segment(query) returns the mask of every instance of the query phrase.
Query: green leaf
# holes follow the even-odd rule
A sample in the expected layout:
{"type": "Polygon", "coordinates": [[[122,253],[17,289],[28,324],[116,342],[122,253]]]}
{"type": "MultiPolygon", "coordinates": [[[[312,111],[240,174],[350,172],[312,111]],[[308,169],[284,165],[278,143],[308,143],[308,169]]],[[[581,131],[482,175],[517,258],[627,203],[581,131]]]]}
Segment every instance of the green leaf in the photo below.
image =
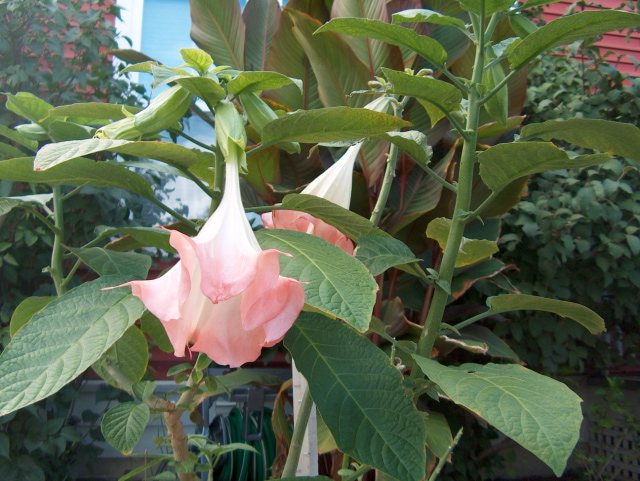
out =
{"type": "Polygon", "coordinates": [[[349,324],[362,332],[367,330],[376,296],[377,284],[365,266],[356,259],[339,248],[318,237],[296,231],[263,229],[257,232],[258,239],[263,249],[274,249],[291,254],[293,257],[282,256],[280,260],[282,276],[295,278],[302,282],[306,303],[322,311],[345,320],[349,324]]]}
{"type": "Polygon", "coordinates": [[[447,52],[441,44],[432,38],[416,34],[413,30],[396,25],[392,25],[378,20],[372,20],[357,18],[334,18],[317,30],[316,33],[327,31],[335,31],[343,34],[355,36],[363,36],[380,40],[394,45],[407,47],[412,49],[436,67],[442,68],[447,59],[447,52]]]}
{"type": "Polygon", "coordinates": [[[150,417],[150,409],[148,405],[130,402],[126,402],[118,405],[106,412],[101,423],[101,429],[106,441],[119,451],[126,455],[131,454],[136,446],[145,430],[150,417]]]}
{"type": "Polygon", "coordinates": [[[242,13],[243,19],[246,25],[245,48],[245,63],[247,70],[265,70],[266,63],[270,45],[281,21],[281,7],[276,0],[251,1],[247,3],[242,13]]]}
{"type": "Polygon", "coordinates": [[[184,48],[179,51],[182,58],[186,64],[195,70],[201,75],[207,72],[214,62],[210,55],[201,49],[191,48],[184,48]]]}
{"type": "Polygon", "coordinates": [[[34,152],[38,149],[38,143],[25,137],[18,132],[14,130],[10,129],[5,126],[0,124],[0,135],[5,137],[21,145],[34,152]]]}
{"type": "Polygon", "coordinates": [[[462,29],[466,29],[465,23],[461,19],[444,15],[436,11],[425,9],[408,9],[392,14],[392,23],[413,22],[425,22],[442,25],[454,26],[462,29]]]}
{"type": "Polygon", "coordinates": [[[38,151],[34,163],[35,170],[45,170],[72,159],[99,152],[107,151],[159,160],[178,167],[188,167],[194,164],[197,160],[196,154],[189,149],[173,143],[157,141],[138,141],[103,139],[85,139],[47,144],[38,151]]]}
{"type": "Polygon", "coordinates": [[[246,71],[240,73],[228,83],[228,90],[231,95],[238,95],[253,92],[260,92],[264,90],[276,89],[288,85],[295,85],[302,90],[302,81],[290,78],[282,74],[276,72],[258,71],[250,72],[246,71]]]}
{"type": "Polygon", "coordinates": [[[73,289],[49,304],[32,318],[13,338],[0,356],[0,415],[4,415],[40,400],[56,392],[83,372],[123,335],[126,330],[137,320],[144,310],[143,302],[130,294],[130,289],[126,288],[103,290],[103,288],[116,286],[130,279],[126,277],[108,276],[84,284],[73,289]]]}
{"type": "Polygon", "coordinates": [[[513,44],[513,48],[508,50],[508,56],[512,69],[519,69],[540,54],[557,46],[569,44],[579,40],[595,37],[610,31],[636,27],[640,24],[640,14],[614,10],[603,10],[599,11],[584,11],[568,16],[559,18],[543,26],[520,42],[513,44]]]}
{"type": "Polygon", "coordinates": [[[296,141],[306,143],[315,143],[357,139],[374,136],[401,128],[410,126],[411,124],[397,117],[363,108],[335,107],[329,107],[320,109],[298,111],[275,120],[266,125],[262,134],[262,139],[265,144],[272,144],[285,141],[296,141]]]}
{"type": "Polygon", "coordinates": [[[53,194],[34,194],[30,195],[9,197],[0,197],[0,216],[7,214],[14,208],[20,206],[32,206],[33,204],[43,206],[53,199],[53,194]]]}
{"type": "Polygon", "coordinates": [[[216,376],[217,390],[208,394],[213,395],[232,392],[231,391],[236,388],[245,385],[252,384],[265,386],[269,386],[277,390],[282,383],[282,380],[276,376],[262,373],[249,369],[236,369],[236,370],[224,375],[216,376]]]}
{"type": "Polygon", "coordinates": [[[35,296],[24,299],[15,309],[12,315],[10,323],[10,336],[12,337],[25,325],[30,321],[32,317],[43,309],[47,305],[57,297],[50,296],[36,297],[35,296]]]}
{"type": "Polygon", "coordinates": [[[408,154],[417,164],[424,168],[427,166],[432,156],[432,148],[428,144],[427,136],[418,131],[412,130],[411,131],[395,132],[390,132],[376,136],[378,137],[387,140],[394,144],[404,152],[408,154]]]}
{"type": "Polygon", "coordinates": [[[462,336],[466,339],[471,339],[480,341],[488,347],[487,355],[500,358],[508,359],[515,363],[522,363],[518,355],[500,338],[489,329],[483,326],[477,325],[471,325],[464,328],[460,331],[462,336]]]}
{"type": "Polygon", "coordinates": [[[56,120],[55,120],[49,124],[48,131],[49,136],[53,142],[74,141],[84,139],[90,139],[93,134],[93,129],[84,125],[68,121],[56,120]]]}
{"type": "Polygon", "coordinates": [[[364,264],[374,277],[392,267],[415,263],[420,261],[413,253],[406,244],[391,236],[375,234],[371,235],[366,234],[358,236],[358,245],[355,251],[355,257],[364,264]]]}
{"type": "MultiPolygon", "coordinates": [[[[509,102],[509,94],[507,85],[505,83],[484,105],[484,106],[489,115],[501,125],[507,128],[507,122],[509,102]]],[[[483,75],[483,83],[488,93],[493,90],[499,83],[503,81],[505,77],[505,73],[501,64],[498,62],[492,65],[483,75]]],[[[492,47],[488,47],[486,58],[487,63],[497,59],[492,47]]]]}
{"type": "MultiPolygon", "coordinates": [[[[463,237],[455,263],[455,267],[460,267],[472,264],[488,257],[499,251],[496,241],[477,239],[470,239],[463,237]]],[[[451,220],[444,218],[435,218],[427,225],[426,236],[435,239],[444,253],[446,247],[451,227],[451,220]]]]}
{"type": "Polygon", "coordinates": [[[140,111],[140,108],[116,104],[112,104],[100,102],[89,102],[87,103],[78,103],[60,106],[52,108],[48,113],[48,117],[70,117],[83,118],[93,120],[119,120],[127,117],[125,110],[130,114],[134,114],[140,111]]]}
{"type": "MultiPolygon", "coordinates": [[[[137,248],[143,246],[150,246],[170,252],[174,253],[178,252],[169,243],[170,234],[168,230],[159,228],[135,227],[114,228],[105,226],[98,226],[95,231],[99,239],[108,238],[119,234],[123,234],[132,238],[137,242],[135,246],[127,245],[125,250],[132,248],[137,248]]],[[[111,250],[122,250],[120,246],[111,250]]]]}
{"type": "Polygon", "coordinates": [[[115,187],[131,191],[149,199],[154,197],[153,190],[148,182],[141,176],[119,165],[106,162],[97,162],[83,158],[72,159],[45,171],[33,171],[33,158],[18,158],[10,159],[0,162],[0,178],[13,181],[42,183],[50,185],[88,186],[101,187],[115,187]]]}
{"type": "Polygon", "coordinates": [[[517,310],[537,310],[554,313],[562,317],[567,317],[577,322],[586,328],[593,334],[598,334],[606,331],[604,320],[596,313],[584,306],[576,303],[545,298],[543,297],[519,294],[505,294],[487,298],[487,305],[493,310],[503,312],[517,310]]]}
{"type": "Polygon", "coordinates": [[[140,326],[143,332],[148,334],[160,350],[167,353],[173,353],[174,349],[169,339],[165,329],[162,323],[158,318],[148,311],[145,311],[140,318],[140,326]]]}
{"type": "Polygon", "coordinates": [[[136,382],[140,381],[146,372],[149,358],[147,340],[141,330],[135,326],[131,326],[118,341],[109,348],[96,363],[92,365],[95,372],[103,379],[116,388],[120,387],[117,381],[113,379],[108,370],[104,367],[104,363],[108,363],[116,367],[132,382],[136,382]]]}
{"type": "Polygon", "coordinates": [[[148,255],[140,254],[133,252],[118,252],[96,247],[91,248],[69,248],[70,251],[101,276],[112,275],[118,275],[135,277],[139,279],[145,279],[151,266],[152,260],[148,255]]]}
{"type": "Polygon", "coordinates": [[[438,458],[442,458],[448,455],[453,439],[448,422],[443,414],[431,411],[423,418],[426,426],[426,443],[429,448],[438,458]]]}
{"type": "Polygon", "coordinates": [[[361,463],[370,465],[398,479],[419,481],[424,478],[426,466],[424,444],[426,434],[422,417],[413,404],[410,394],[403,386],[403,377],[391,363],[388,357],[365,337],[337,321],[329,319],[319,314],[303,312],[285,337],[285,345],[295,360],[297,367],[307,380],[312,397],[327,426],[330,430],[340,450],[353,457],[361,463]]]}
{"type": "Polygon", "coordinates": [[[294,26],[293,34],[306,53],[318,83],[318,92],[320,99],[325,107],[334,107],[343,106],[362,107],[368,100],[363,96],[349,96],[352,92],[368,88],[368,81],[373,77],[368,68],[357,56],[347,41],[337,33],[327,32],[317,36],[321,22],[293,9],[285,9],[294,26]]]}
{"type": "Polygon", "coordinates": [[[0,143],[0,155],[1,155],[7,158],[23,157],[26,154],[17,148],[5,143],[0,143]]]}
{"type": "Polygon", "coordinates": [[[432,126],[436,124],[447,113],[458,111],[462,100],[462,93],[458,88],[449,83],[426,76],[421,77],[412,75],[406,73],[387,69],[382,69],[385,75],[392,85],[391,91],[397,95],[410,96],[416,98],[428,113],[432,126]]]}
{"type": "Polygon", "coordinates": [[[134,394],[140,401],[144,401],[150,397],[154,392],[156,388],[157,384],[155,381],[146,381],[142,382],[137,382],[132,384],[132,390],[134,394]]]}
{"type": "Polygon", "coordinates": [[[459,367],[448,367],[426,358],[414,355],[416,361],[423,372],[445,392],[453,401],[464,406],[533,453],[548,465],[557,476],[561,475],[578,440],[582,416],[579,397],[564,384],[518,365],[476,364],[465,364],[459,367]]]}
{"type": "Polygon", "coordinates": [[[190,0],[192,24],[190,34],[195,43],[202,49],[210,54],[217,66],[229,66],[239,70],[245,70],[244,54],[245,24],[241,17],[240,4],[235,0],[190,0]]]}
{"type": "Polygon", "coordinates": [[[282,202],[282,206],[292,210],[295,210],[307,213],[334,226],[352,240],[358,242],[359,236],[369,234],[384,233],[378,229],[367,219],[327,200],[314,195],[300,194],[290,194],[285,196],[282,202]]]}
{"type": "Polygon", "coordinates": [[[7,97],[6,108],[11,111],[31,121],[32,123],[40,125],[46,129],[50,120],[47,113],[54,107],[52,105],[28,92],[18,92],[17,94],[3,93],[7,97]]]}
{"type": "Polygon", "coordinates": [[[522,128],[521,138],[532,138],[536,137],[548,141],[554,139],[571,143],[580,146],[640,161],[640,128],[632,124],[596,119],[580,119],[576,118],[567,120],[550,120],[542,123],[528,124],[522,128]]]}
{"type": "Polygon", "coordinates": [[[551,170],[582,168],[600,164],[611,159],[611,155],[605,154],[583,155],[572,158],[565,151],[560,149],[551,143],[539,142],[526,142],[524,143],[506,143],[496,145],[478,154],[480,167],[480,175],[484,183],[493,191],[500,191],[513,181],[524,176],[551,170]]]}

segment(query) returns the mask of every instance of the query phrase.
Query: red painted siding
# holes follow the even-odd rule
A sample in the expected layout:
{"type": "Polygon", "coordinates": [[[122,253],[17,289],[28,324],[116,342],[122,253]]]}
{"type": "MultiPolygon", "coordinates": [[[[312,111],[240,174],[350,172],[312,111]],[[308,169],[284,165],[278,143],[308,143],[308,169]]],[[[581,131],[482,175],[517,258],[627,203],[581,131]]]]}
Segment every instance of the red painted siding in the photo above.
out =
{"type": "MultiPolygon", "coordinates": [[[[640,33],[634,31],[627,40],[628,31],[618,32],[606,33],[601,40],[595,44],[600,46],[603,53],[612,52],[605,58],[611,63],[615,65],[621,71],[634,76],[640,76],[640,69],[637,69],[631,57],[640,62],[640,33]]],[[[545,12],[542,17],[547,23],[565,14],[572,1],[562,0],[562,1],[549,4],[544,7],[545,12]]],[[[621,0],[597,0],[605,9],[616,9],[620,8],[621,0]]],[[[589,6],[585,9],[592,10],[600,9],[595,6],[589,6]]]]}

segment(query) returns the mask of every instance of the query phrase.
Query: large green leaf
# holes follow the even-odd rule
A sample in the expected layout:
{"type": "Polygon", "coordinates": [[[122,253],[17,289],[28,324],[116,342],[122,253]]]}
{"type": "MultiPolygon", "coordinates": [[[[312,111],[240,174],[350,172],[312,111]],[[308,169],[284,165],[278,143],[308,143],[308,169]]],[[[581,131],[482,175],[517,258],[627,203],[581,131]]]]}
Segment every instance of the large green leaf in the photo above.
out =
{"type": "Polygon", "coordinates": [[[557,46],[572,43],[576,41],[597,36],[610,31],[640,26],[640,14],[623,11],[608,10],[600,11],[585,11],[557,19],[540,28],[512,47],[508,52],[508,56],[512,69],[519,69],[540,54],[557,46]]]}
{"type": "Polygon", "coordinates": [[[330,430],[340,450],[353,457],[361,463],[370,465],[400,480],[417,481],[424,478],[426,465],[424,445],[426,434],[422,417],[413,404],[410,394],[403,386],[403,377],[384,353],[366,338],[344,325],[319,314],[303,312],[285,337],[285,345],[296,362],[296,366],[308,381],[310,392],[323,419],[330,430]]]}
{"type": "Polygon", "coordinates": [[[132,227],[116,228],[104,226],[99,226],[95,229],[99,239],[109,238],[121,234],[125,236],[113,242],[114,245],[108,245],[109,249],[118,251],[136,249],[145,246],[150,246],[170,252],[174,253],[178,252],[169,243],[170,232],[166,229],[147,227],[132,227]]]}
{"type": "Polygon", "coordinates": [[[197,45],[211,55],[216,65],[220,66],[227,65],[239,70],[244,70],[245,66],[244,60],[245,34],[246,27],[241,16],[240,5],[236,0],[190,0],[192,22],[190,35],[197,45]]]}
{"type": "Polygon", "coordinates": [[[2,136],[12,140],[17,143],[25,147],[31,151],[36,151],[38,147],[38,143],[25,137],[18,132],[7,127],[3,125],[0,125],[0,136],[2,136]]]}
{"type": "Polygon", "coordinates": [[[426,358],[414,355],[420,369],[456,403],[466,407],[529,450],[550,466],[557,476],[561,475],[578,440],[582,416],[579,397],[564,384],[518,365],[476,364],[465,364],[459,367],[448,367],[426,358]]]}
{"type": "Polygon", "coordinates": [[[513,6],[512,0],[458,0],[463,7],[467,10],[487,17],[494,13],[507,10],[513,6]]]}
{"type": "Polygon", "coordinates": [[[554,313],[563,317],[567,317],[577,322],[586,328],[593,334],[599,334],[606,330],[603,318],[585,306],[576,303],[545,298],[536,296],[519,294],[506,294],[487,298],[487,304],[491,310],[503,312],[518,310],[537,310],[554,313]]]}
{"type": "Polygon", "coordinates": [[[355,254],[357,259],[361,261],[374,276],[381,274],[391,267],[402,266],[420,261],[413,253],[405,243],[385,233],[381,235],[360,235],[358,239],[358,244],[355,254]]]}
{"type": "Polygon", "coordinates": [[[263,229],[256,234],[263,249],[275,249],[292,255],[292,257],[281,256],[281,276],[292,277],[302,282],[306,303],[322,311],[345,320],[349,324],[363,332],[368,328],[378,286],[370,273],[362,263],[339,248],[318,237],[296,231],[263,229]]]}
{"type": "Polygon", "coordinates": [[[38,151],[34,163],[35,170],[45,170],[72,159],[103,151],[107,151],[159,160],[178,167],[189,167],[197,161],[197,155],[189,149],[173,143],[157,141],[138,141],[103,139],[85,139],[47,144],[38,151]]]}
{"type": "Polygon", "coordinates": [[[116,380],[114,380],[108,370],[104,368],[104,363],[108,363],[114,366],[125,376],[132,382],[139,382],[146,372],[149,359],[148,343],[145,336],[141,330],[135,326],[131,326],[118,341],[110,347],[96,363],[92,366],[95,372],[101,377],[115,387],[120,387],[116,380]]]}
{"type": "Polygon", "coordinates": [[[315,143],[357,139],[374,136],[408,126],[412,124],[397,117],[363,108],[335,107],[331,107],[307,111],[298,111],[275,120],[266,125],[262,134],[264,144],[271,144],[284,141],[296,141],[304,143],[315,143]]]}
{"type": "Polygon", "coordinates": [[[416,34],[413,30],[403,27],[386,23],[379,20],[371,20],[359,18],[335,18],[328,22],[316,31],[316,33],[328,31],[333,31],[348,35],[357,36],[363,36],[380,40],[394,45],[407,47],[412,49],[436,67],[443,67],[447,59],[447,52],[439,42],[429,37],[416,34]]]}
{"type": "Polygon", "coordinates": [[[635,125],[598,119],[580,119],[576,118],[567,120],[551,120],[541,123],[525,125],[522,129],[521,138],[538,138],[549,141],[553,139],[565,141],[579,146],[630,158],[640,162],[640,129],[635,125]]]}
{"type": "Polygon", "coordinates": [[[525,143],[508,143],[496,145],[478,154],[480,166],[480,176],[487,187],[494,191],[500,191],[513,181],[519,178],[536,173],[552,170],[582,168],[599,164],[610,160],[612,156],[605,154],[583,155],[571,158],[568,154],[551,143],[539,142],[527,142],[525,143]]]}
{"type": "Polygon", "coordinates": [[[140,316],[144,310],[143,302],[130,294],[130,289],[126,288],[103,290],[103,288],[116,286],[131,279],[127,277],[117,276],[107,276],[84,284],[70,291],[58,299],[50,303],[19,330],[0,356],[0,415],[4,415],[40,400],[56,392],[79,375],[96,361],[109,347],[115,343],[140,316]]]}
{"type": "Polygon", "coordinates": [[[13,337],[22,327],[28,323],[35,314],[39,312],[47,305],[57,298],[53,296],[38,297],[34,296],[25,299],[16,307],[11,317],[10,326],[10,336],[13,337]]]}
{"type": "Polygon", "coordinates": [[[126,117],[125,111],[131,114],[135,114],[142,109],[133,107],[116,104],[112,104],[101,102],[88,102],[86,103],[77,103],[55,107],[48,112],[48,117],[66,117],[83,118],[93,120],[119,120],[126,117]]]}
{"type": "Polygon", "coordinates": [[[323,105],[327,107],[347,106],[362,107],[369,100],[364,96],[349,96],[352,92],[368,88],[368,82],[372,77],[367,67],[355,54],[348,43],[339,35],[331,31],[320,35],[313,34],[322,25],[319,21],[299,12],[290,9],[286,10],[294,26],[294,35],[307,55],[318,83],[318,92],[323,105]]]}
{"type": "Polygon", "coordinates": [[[0,162],[0,178],[13,181],[42,183],[50,185],[87,186],[102,187],[114,187],[124,189],[138,194],[146,198],[153,198],[153,190],[148,182],[140,175],[130,171],[124,167],[114,163],[102,162],[96,162],[89,159],[81,158],[73,159],[44,171],[33,171],[33,158],[18,158],[10,159],[0,162]]]}
{"type": "Polygon", "coordinates": [[[425,22],[442,25],[454,26],[466,30],[465,22],[458,18],[447,16],[433,10],[423,9],[406,9],[392,15],[392,23],[417,22],[425,22]]]}
{"type": "Polygon", "coordinates": [[[247,70],[265,70],[266,66],[267,56],[271,42],[280,22],[281,14],[281,10],[280,6],[276,0],[251,0],[247,2],[242,14],[246,27],[245,50],[245,65],[247,70]]]}
{"type": "Polygon", "coordinates": [[[145,279],[151,266],[152,260],[150,256],[133,252],[121,252],[95,247],[90,248],[70,248],[69,250],[87,265],[101,276],[114,275],[131,276],[140,279],[145,279]]]}
{"type": "Polygon", "coordinates": [[[385,75],[392,84],[392,92],[399,95],[415,97],[425,109],[430,117],[432,127],[446,114],[459,110],[462,99],[462,94],[460,90],[451,84],[428,76],[421,77],[387,69],[383,69],[385,75]]]}
{"type": "MultiPolygon", "coordinates": [[[[496,242],[491,240],[481,239],[471,239],[463,237],[455,263],[455,268],[472,264],[488,257],[494,254],[499,250],[496,242]]],[[[431,238],[436,240],[443,251],[445,250],[448,241],[452,220],[440,217],[434,219],[429,223],[426,231],[426,235],[431,238]]]]}
{"type": "Polygon", "coordinates": [[[380,135],[380,138],[388,140],[410,156],[413,160],[423,168],[426,168],[432,156],[432,149],[428,142],[427,136],[420,131],[410,130],[412,131],[390,132],[380,135]]]}
{"type": "Polygon", "coordinates": [[[52,105],[32,94],[28,92],[18,92],[17,94],[3,93],[7,97],[6,106],[7,109],[29,120],[33,123],[40,125],[46,129],[52,119],[48,118],[48,113],[53,107],[52,105]]]}
{"type": "Polygon", "coordinates": [[[128,402],[117,405],[105,413],[101,425],[101,429],[106,441],[118,450],[124,454],[131,454],[136,446],[145,430],[150,417],[150,409],[148,405],[144,403],[140,404],[132,402],[128,402]]]}

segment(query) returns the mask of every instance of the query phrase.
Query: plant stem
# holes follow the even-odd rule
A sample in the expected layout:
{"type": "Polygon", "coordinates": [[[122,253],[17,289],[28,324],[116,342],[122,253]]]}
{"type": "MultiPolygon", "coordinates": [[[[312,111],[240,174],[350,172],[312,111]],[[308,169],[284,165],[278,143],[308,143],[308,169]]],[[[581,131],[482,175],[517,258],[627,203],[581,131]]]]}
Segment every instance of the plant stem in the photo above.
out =
{"type": "Polygon", "coordinates": [[[303,444],[304,437],[307,427],[308,422],[313,406],[313,400],[307,387],[304,393],[298,413],[298,417],[294,421],[294,431],[292,436],[291,443],[285,466],[282,473],[282,478],[295,477],[299,461],[303,444]]]}
{"type": "Polygon", "coordinates": [[[54,237],[51,260],[51,264],[49,272],[53,280],[57,295],[61,296],[67,291],[64,283],[63,262],[64,223],[64,216],[62,195],[61,186],[53,186],[53,203],[54,225],[54,237]]]}
{"type": "Polygon", "coordinates": [[[448,448],[445,454],[440,458],[438,463],[434,470],[432,471],[430,477],[429,475],[428,481],[435,481],[446,463],[451,453],[455,447],[458,443],[461,437],[463,432],[462,427],[456,435],[451,444],[448,448]]]}
{"type": "MultiPolygon", "coordinates": [[[[436,287],[418,346],[418,355],[425,357],[430,357],[436,339],[438,335],[445,308],[451,294],[442,286],[451,284],[466,222],[466,216],[470,208],[473,183],[474,166],[477,160],[476,149],[481,103],[483,72],[485,57],[484,50],[485,38],[482,23],[483,16],[482,11],[480,15],[471,14],[477,41],[473,73],[469,90],[469,107],[465,130],[465,140],[462,151],[458,176],[458,187],[450,230],[440,266],[439,273],[439,281],[436,287]]],[[[418,367],[414,366],[411,375],[414,379],[422,375],[418,367]]]]}
{"type": "MultiPolygon", "coordinates": [[[[370,218],[370,220],[374,226],[378,225],[380,221],[389,196],[393,180],[396,174],[396,169],[398,154],[398,148],[395,144],[391,144],[389,151],[384,175],[380,192],[370,218]]],[[[402,103],[394,103],[394,115],[397,117],[402,118],[402,103]]]]}
{"type": "Polygon", "coordinates": [[[177,219],[181,221],[193,229],[197,230],[197,224],[188,219],[177,212],[159,200],[154,197],[150,197],[149,200],[177,219]]]}

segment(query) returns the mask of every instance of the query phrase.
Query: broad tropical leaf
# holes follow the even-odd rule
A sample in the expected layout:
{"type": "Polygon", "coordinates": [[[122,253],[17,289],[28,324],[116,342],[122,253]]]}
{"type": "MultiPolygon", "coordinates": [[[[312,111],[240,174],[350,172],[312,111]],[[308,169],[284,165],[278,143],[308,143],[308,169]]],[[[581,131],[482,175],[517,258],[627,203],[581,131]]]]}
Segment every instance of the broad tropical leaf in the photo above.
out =
{"type": "Polygon", "coordinates": [[[331,432],[340,450],[362,463],[370,465],[397,479],[409,481],[418,481],[425,476],[425,426],[411,399],[409,392],[404,389],[402,375],[391,363],[388,357],[365,337],[339,322],[316,313],[303,312],[285,338],[285,345],[292,355],[298,368],[308,381],[311,394],[324,421],[331,432]]]}
{"type": "Polygon", "coordinates": [[[141,403],[128,402],[117,405],[105,413],[101,425],[102,432],[107,442],[124,454],[131,454],[139,441],[146,427],[150,417],[150,409],[147,404],[141,403]]]}

